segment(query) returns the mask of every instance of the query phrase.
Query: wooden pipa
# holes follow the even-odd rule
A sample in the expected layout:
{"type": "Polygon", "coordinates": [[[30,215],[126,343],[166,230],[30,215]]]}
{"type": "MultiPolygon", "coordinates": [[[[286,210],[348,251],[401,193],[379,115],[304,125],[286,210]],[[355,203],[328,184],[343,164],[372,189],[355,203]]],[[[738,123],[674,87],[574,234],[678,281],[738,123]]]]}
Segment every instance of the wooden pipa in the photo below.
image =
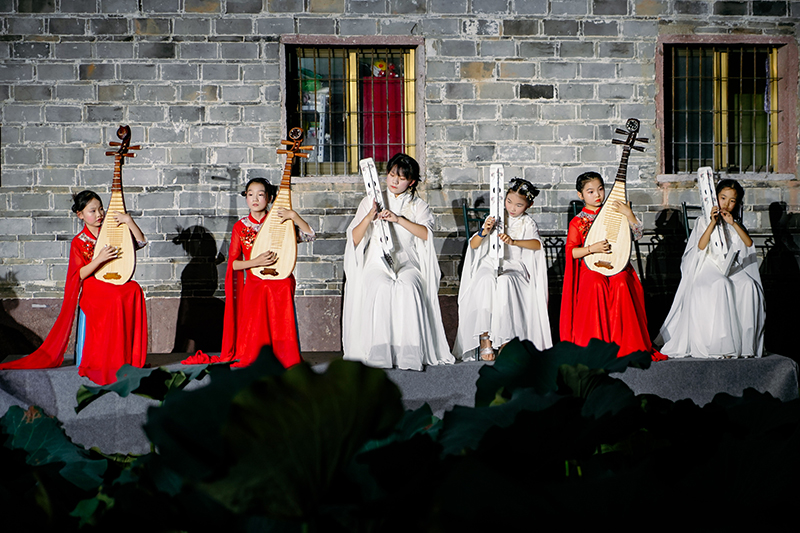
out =
{"type": "Polygon", "coordinates": [[[501,275],[503,266],[502,264],[505,248],[504,243],[500,240],[499,234],[505,232],[505,196],[504,169],[503,165],[497,164],[490,165],[490,183],[489,216],[494,218],[495,223],[492,232],[488,235],[490,249],[489,250],[490,257],[497,276],[501,275]]]}
{"type": "Polygon", "coordinates": [[[119,147],[117,151],[106,151],[105,156],[114,156],[115,162],[111,196],[107,209],[106,216],[101,227],[95,247],[94,258],[98,255],[104,246],[111,246],[119,249],[119,255],[114,259],[108,261],[96,270],[94,275],[98,280],[117,285],[122,285],[131,279],[135,270],[136,258],[133,237],[127,224],[118,225],[110,221],[109,214],[114,213],[126,213],[122,185],[122,168],[126,158],[136,157],[128,150],[140,150],[140,146],[130,146],[131,130],[129,126],[123,124],[117,131],[117,136],[122,142],[109,142],[110,146],[119,147]]]}
{"type": "Polygon", "coordinates": [[[264,222],[255,239],[251,253],[251,259],[269,250],[275,252],[277,256],[277,263],[268,267],[255,267],[250,270],[253,274],[262,279],[278,280],[287,278],[295,268],[297,256],[297,240],[295,226],[291,219],[282,223],[276,209],[281,207],[292,210],[291,191],[291,168],[295,157],[306,158],[310,155],[299,152],[303,150],[312,150],[314,146],[300,146],[303,136],[303,129],[296,127],[289,131],[289,141],[282,139],[281,144],[290,148],[277,150],[277,154],[286,154],[286,159],[282,179],[277,196],[264,222]]]}
{"type": "Polygon", "coordinates": [[[636,140],[645,143],[649,140],[645,138],[637,138],[640,124],[638,120],[631,118],[626,121],[627,131],[618,128],[614,131],[618,134],[627,135],[625,140],[612,139],[612,144],[623,144],[623,151],[614,184],[588,233],[585,241],[587,245],[607,239],[611,247],[609,253],[595,253],[585,256],[584,260],[587,267],[596,272],[609,276],[619,273],[629,264],[631,252],[631,232],[626,216],[610,208],[616,200],[627,204],[626,185],[627,165],[631,149],[639,151],[645,151],[642,147],[635,146],[636,140]]]}

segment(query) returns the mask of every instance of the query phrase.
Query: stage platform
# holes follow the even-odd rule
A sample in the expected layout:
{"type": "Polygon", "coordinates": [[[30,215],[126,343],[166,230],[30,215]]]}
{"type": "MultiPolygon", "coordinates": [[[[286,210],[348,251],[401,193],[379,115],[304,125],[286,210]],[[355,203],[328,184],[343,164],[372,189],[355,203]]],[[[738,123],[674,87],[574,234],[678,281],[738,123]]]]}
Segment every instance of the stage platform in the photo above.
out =
{"type": "MultiPolygon", "coordinates": [[[[47,414],[61,420],[67,433],[73,441],[87,447],[97,447],[105,453],[148,453],[151,448],[142,430],[148,408],[158,402],[135,396],[121,398],[115,394],[107,394],[76,415],[76,393],[80,385],[94,385],[87,379],[79,376],[75,367],[69,364],[56,369],[0,371],[0,416],[12,405],[27,406],[38,405],[47,414]]],[[[625,373],[612,375],[624,381],[638,394],[649,393],[673,400],[689,398],[700,406],[710,402],[717,393],[724,392],[739,397],[743,390],[751,387],[785,401],[798,399],[798,365],[789,358],[773,355],[760,359],[706,360],[687,358],[655,363],[648,370],[628,369],[625,373]]],[[[455,405],[472,406],[480,369],[487,363],[467,362],[453,365],[428,367],[422,372],[390,370],[387,375],[401,388],[406,409],[415,409],[427,402],[436,416],[441,417],[455,405]]],[[[148,357],[149,364],[175,370],[183,367],[178,362],[188,354],[154,354],[148,357]]],[[[330,361],[341,357],[340,353],[310,353],[303,356],[318,371],[324,371],[330,361]]],[[[205,381],[190,384],[189,389],[203,386],[205,381]]]]}

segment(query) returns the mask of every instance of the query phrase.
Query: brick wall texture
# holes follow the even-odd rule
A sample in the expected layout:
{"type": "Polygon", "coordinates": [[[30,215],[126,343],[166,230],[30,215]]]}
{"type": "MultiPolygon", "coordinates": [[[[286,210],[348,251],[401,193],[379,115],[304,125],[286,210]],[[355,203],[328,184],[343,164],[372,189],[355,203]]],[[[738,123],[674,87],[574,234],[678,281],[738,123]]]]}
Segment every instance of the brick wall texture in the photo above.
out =
{"type": "MultiPolygon", "coordinates": [[[[656,120],[655,56],[659,34],[798,36],[799,1],[564,0],[0,0],[0,111],[2,115],[2,172],[0,179],[0,298],[61,298],[69,242],[80,228],[70,209],[70,194],[89,187],[108,197],[114,159],[103,155],[119,124],[131,124],[134,143],[144,147],[124,169],[126,204],[151,242],[140,254],[136,277],[149,299],[182,295],[181,277],[191,260],[211,265],[227,252],[230,228],[247,209],[238,193],[247,179],[262,175],[277,183],[284,163],[274,151],[286,132],[281,79],[282,36],[296,34],[336,37],[405,35],[424,38],[421,82],[424,99],[424,182],[419,190],[438,216],[437,240],[443,272],[442,294],[457,292],[457,267],[465,238],[459,203],[486,194],[490,163],[506,164],[506,176],[524,176],[544,190],[532,211],[543,231],[566,231],[568,201],[575,199],[574,179],[582,170],[597,169],[611,179],[618,165],[619,149],[609,144],[614,130],[631,117],[642,119],[643,135],[653,140],[644,154],[632,154],[628,173],[630,198],[649,229],[659,211],[696,198],[692,183],[659,183],[656,120]],[[181,233],[190,228],[204,236],[202,251],[182,244],[181,233]]],[[[301,245],[297,272],[299,296],[341,295],[344,230],[354,212],[364,187],[357,177],[296,179],[294,206],[320,233],[316,243],[301,245]]],[[[780,180],[746,180],[748,199],[745,223],[755,231],[768,231],[768,204],[783,200],[791,211],[798,210],[796,171],[780,180]]],[[[221,297],[225,263],[219,263],[217,296],[221,297]]]]}

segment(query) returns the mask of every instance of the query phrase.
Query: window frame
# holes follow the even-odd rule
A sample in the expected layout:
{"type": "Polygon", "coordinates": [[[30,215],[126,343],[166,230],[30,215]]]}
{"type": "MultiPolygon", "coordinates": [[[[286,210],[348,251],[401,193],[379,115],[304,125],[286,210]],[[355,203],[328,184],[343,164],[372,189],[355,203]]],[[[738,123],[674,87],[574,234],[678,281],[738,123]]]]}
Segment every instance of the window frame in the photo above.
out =
{"type": "MultiPolygon", "coordinates": [[[[280,50],[279,54],[281,94],[281,132],[288,132],[287,92],[289,88],[287,81],[287,47],[319,48],[342,47],[358,47],[407,48],[413,50],[414,108],[414,127],[412,132],[416,149],[414,157],[420,165],[421,176],[425,175],[426,164],[424,98],[425,75],[424,38],[420,37],[390,36],[374,36],[340,37],[325,35],[304,35],[290,34],[280,36],[280,50]]],[[[357,172],[353,174],[340,174],[317,176],[293,176],[293,182],[332,182],[357,183],[364,179],[357,172]]]]}
{"type": "Polygon", "coordinates": [[[688,181],[695,179],[697,173],[693,172],[666,174],[667,158],[671,156],[668,149],[672,141],[667,138],[666,95],[665,84],[671,79],[666,71],[667,65],[665,48],[675,45],[730,46],[748,45],[761,46],[774,46],[778,48],[779,79],[777,83],[781,109],[778,115],[777,158],[773,172],[750,172],[738,174],[721,173],[729,177],[754,180],[782,180],[797,179],[797,132],[796,109],[797,105],[798,55],[797,45],[793,37],[754,35],[660,35],[657,41],[656,58],[656,125],[660,138],[660,155],[657,182],[688,181]]]}

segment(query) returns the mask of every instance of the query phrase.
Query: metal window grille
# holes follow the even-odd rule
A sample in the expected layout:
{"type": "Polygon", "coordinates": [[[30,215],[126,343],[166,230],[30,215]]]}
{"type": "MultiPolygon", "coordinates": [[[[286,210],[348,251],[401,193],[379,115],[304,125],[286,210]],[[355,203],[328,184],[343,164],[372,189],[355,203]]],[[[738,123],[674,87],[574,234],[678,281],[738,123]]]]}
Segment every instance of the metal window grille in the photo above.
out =
{"type": "Polygon", "coordinates": [[[301,161],[300,175],[345,175],[358,173],[358,160],[372,156],[379,170],[385,170],[386,163],[395,153],[404,152],[416,158],[415,50],[411,48],[359,47],[295,47],[287,49],[287,124],[289,128],[300,125],[307,133],[303,145],[313,145],[315,149],[308,159],[301,161]]]}
{"type": "Polygon", "coordinates": [[[690,46],[682,45],[666,48],[666,120],[668,145],[666,151],[667,173],[692,173],[702,166],[712,166],[715,170],[733,173],[772,172],[777,161],[779,104],[777,46],[690,46]]]}

